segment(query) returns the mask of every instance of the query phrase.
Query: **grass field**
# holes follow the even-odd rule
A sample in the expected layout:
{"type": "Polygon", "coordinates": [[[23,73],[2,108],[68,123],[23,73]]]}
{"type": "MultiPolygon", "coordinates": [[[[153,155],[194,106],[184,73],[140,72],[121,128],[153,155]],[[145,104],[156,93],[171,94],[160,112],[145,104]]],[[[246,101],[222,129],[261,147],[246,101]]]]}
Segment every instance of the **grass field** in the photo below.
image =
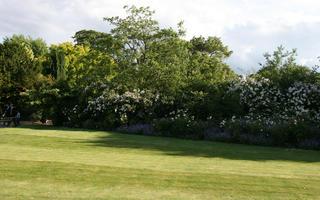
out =
{"type": "Polygon", "coordinates": [[[117,133],[46,127],[27,127],[23,128],[0,128],[0,200],[13,199],[202,199],[273,199],[289,200],[300,199],[320,199],[320,152],[291,149],[252,146],[211,142],[185,140],[146,136],[129,135],[117,133]]]}

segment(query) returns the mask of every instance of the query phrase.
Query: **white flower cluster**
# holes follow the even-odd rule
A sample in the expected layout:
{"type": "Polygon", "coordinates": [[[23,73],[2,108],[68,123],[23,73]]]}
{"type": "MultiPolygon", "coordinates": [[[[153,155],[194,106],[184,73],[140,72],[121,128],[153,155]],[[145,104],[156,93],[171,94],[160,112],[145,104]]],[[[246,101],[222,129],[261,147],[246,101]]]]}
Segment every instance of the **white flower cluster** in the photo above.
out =
{"type": "Polygon", "coordinates": [[[144,113],[153,114],[149,111],[155,102],[156,103],[159,99],[159,94],[154,94],[150,91],[135,89],[132,92],[128,91],[122,94],[118,94],[113,90],[107,90],[107,89],[102,92],[102,94],[92,101],[88,101],[88,105],[84,112],[90,112],[92,116],[95,117],[109,113],[113,113],[119,116],[120,120],[123,121],[127,120],[128,115],[136,112],[140,111],[144,113]]]}
{"type": "Polygon", "coordinates": [[[320,121],[320,84],[312,84],[297,82],[295,82],[293,86],[289,88],[288,87],[288,92],[286,94],[286,100],[287,98],[286,104],[284,108],[286,113],[289,113],[290,115],[300,117],[298,116],[303,116],[307,115],[308,117],[317,121],[320,121]]]}
{"type": "Polygon", "coordinates": [[[268,115],[272,114],[274,110],[279,110],[282,102],[283,97],[279,89],[271,84],[270,81],[266,80],[258,80],[250,78],[246,78],[248,79],[243,79],[240,83],[240,91],[241,89],[240,98],[240,103],[248,105],[249,111],[249,113],[263,113],[266,115],[268,115]]]}
{"type": "Polygon", "coordinates": [[[242,78],[233,81],[228,92],[239,92],[240,96],[240,103],[246,106],[249,112],[249,116],[260,116],[264,118],[267,117],[275,117],[281,119],[288,119],[294,117],[299,117],[304,116],[315,121],[320,121],[320,84],[313,84],[296,82],[285,91],[280,91],[282,90],[270,81],[266,79],[242,78]]]}

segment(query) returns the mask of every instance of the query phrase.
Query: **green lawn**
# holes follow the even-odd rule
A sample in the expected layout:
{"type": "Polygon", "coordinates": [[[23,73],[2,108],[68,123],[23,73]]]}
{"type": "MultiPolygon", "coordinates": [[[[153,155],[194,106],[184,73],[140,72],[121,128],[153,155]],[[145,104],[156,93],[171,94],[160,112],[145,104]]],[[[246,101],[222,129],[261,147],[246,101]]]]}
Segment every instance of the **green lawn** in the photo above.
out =
{"type": "Polygon", "coordinates": [[[202,199],[269,199],[273,200],[280,199],[320,199],[320,152],[291,149],[263,147],[200,141],[183,140],[168,138],[139,136],[108,132],[44,127],[28,127],[24,128],[0,128],[0,200],[13,199],[202,199]]]}

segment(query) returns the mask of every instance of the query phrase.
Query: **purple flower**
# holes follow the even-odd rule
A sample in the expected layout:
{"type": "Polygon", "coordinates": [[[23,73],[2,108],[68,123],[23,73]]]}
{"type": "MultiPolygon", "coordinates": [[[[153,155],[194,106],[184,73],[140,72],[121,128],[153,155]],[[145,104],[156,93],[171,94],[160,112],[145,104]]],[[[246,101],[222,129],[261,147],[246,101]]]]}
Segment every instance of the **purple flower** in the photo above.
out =
{"type": "Polygon", "coordinates": [[[265,136],[249,134],[245,133],[241,134],[240,134],[239,138],[240,142],[252,144],[262,144],[266,145],[271,143],[270,139],[266,138],[265,136]]]}
{"type": "Polygon", "coordinates": [[[320,148],[320,141],[315,139],[306,139],[300,142],[299,143],[299,147],[302,148],[312,149],[316,149],[320,148]]]}
{"type": "Polygon", "coordinates": [[[204,139],[207,140],[214,140],[218,141],[223,140],[230,139],[230,134],[226,132],[221,130],[221,128],[217,127],[211,127],[207,129],[206,128],[204,135],[204,139]]]}
{"type": "Polygon", "coordinates": [[[148,124],[133,124],[135,125],[130,125],[121,127],[116,130],[119,131],[127,133],[131,133],[147,135],[153,135],[154,133],[152,125],[148,124]]]}

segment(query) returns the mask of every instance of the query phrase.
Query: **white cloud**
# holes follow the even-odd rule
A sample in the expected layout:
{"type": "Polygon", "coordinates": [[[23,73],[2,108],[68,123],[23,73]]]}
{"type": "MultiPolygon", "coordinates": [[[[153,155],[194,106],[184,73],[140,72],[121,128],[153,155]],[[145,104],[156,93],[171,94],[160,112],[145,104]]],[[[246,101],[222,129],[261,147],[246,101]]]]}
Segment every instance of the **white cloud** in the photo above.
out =
{"type": "Polygon", "coordinates": [[[308,63],[312,63],[316,62],[316,60],[312,58],[301,58],[301,60],[300,58],[298,62],[302,64],[303,65],[307,65],[308,63]]]}
{"type": "Polygon", "coordinates": [[[290,49],[297,48],[300,55],[297,61],[313,66],[320,51],[320,43],[318,39],[320,32],[320,1],[316,0],[231,0],[203,0],[199,1],[189,0],[176,0],[172,1],[162,0],[81,0],[0,0],[0,38],[14,34],[28,34],[34,37],[41,37],[49,43],[59,43],[65,41],[70,41],[75,32],[82,29],[93,29],[106,32],[110,30],[109,25],[101,19],[105,17],[118,16],[125,17],[124,5],[149,6],[156,11],[154,18],[159,21],[161,25],[175,27],[179,21],[184,20],[187,31],[187,39],[193,36],[220,36],[222,40],[234,53],[228,62],[235,69],[239,67],[244,68],[258,67],[258,63],[263,61],[262,53],[272,51],[282,44],[290,49]]]}

